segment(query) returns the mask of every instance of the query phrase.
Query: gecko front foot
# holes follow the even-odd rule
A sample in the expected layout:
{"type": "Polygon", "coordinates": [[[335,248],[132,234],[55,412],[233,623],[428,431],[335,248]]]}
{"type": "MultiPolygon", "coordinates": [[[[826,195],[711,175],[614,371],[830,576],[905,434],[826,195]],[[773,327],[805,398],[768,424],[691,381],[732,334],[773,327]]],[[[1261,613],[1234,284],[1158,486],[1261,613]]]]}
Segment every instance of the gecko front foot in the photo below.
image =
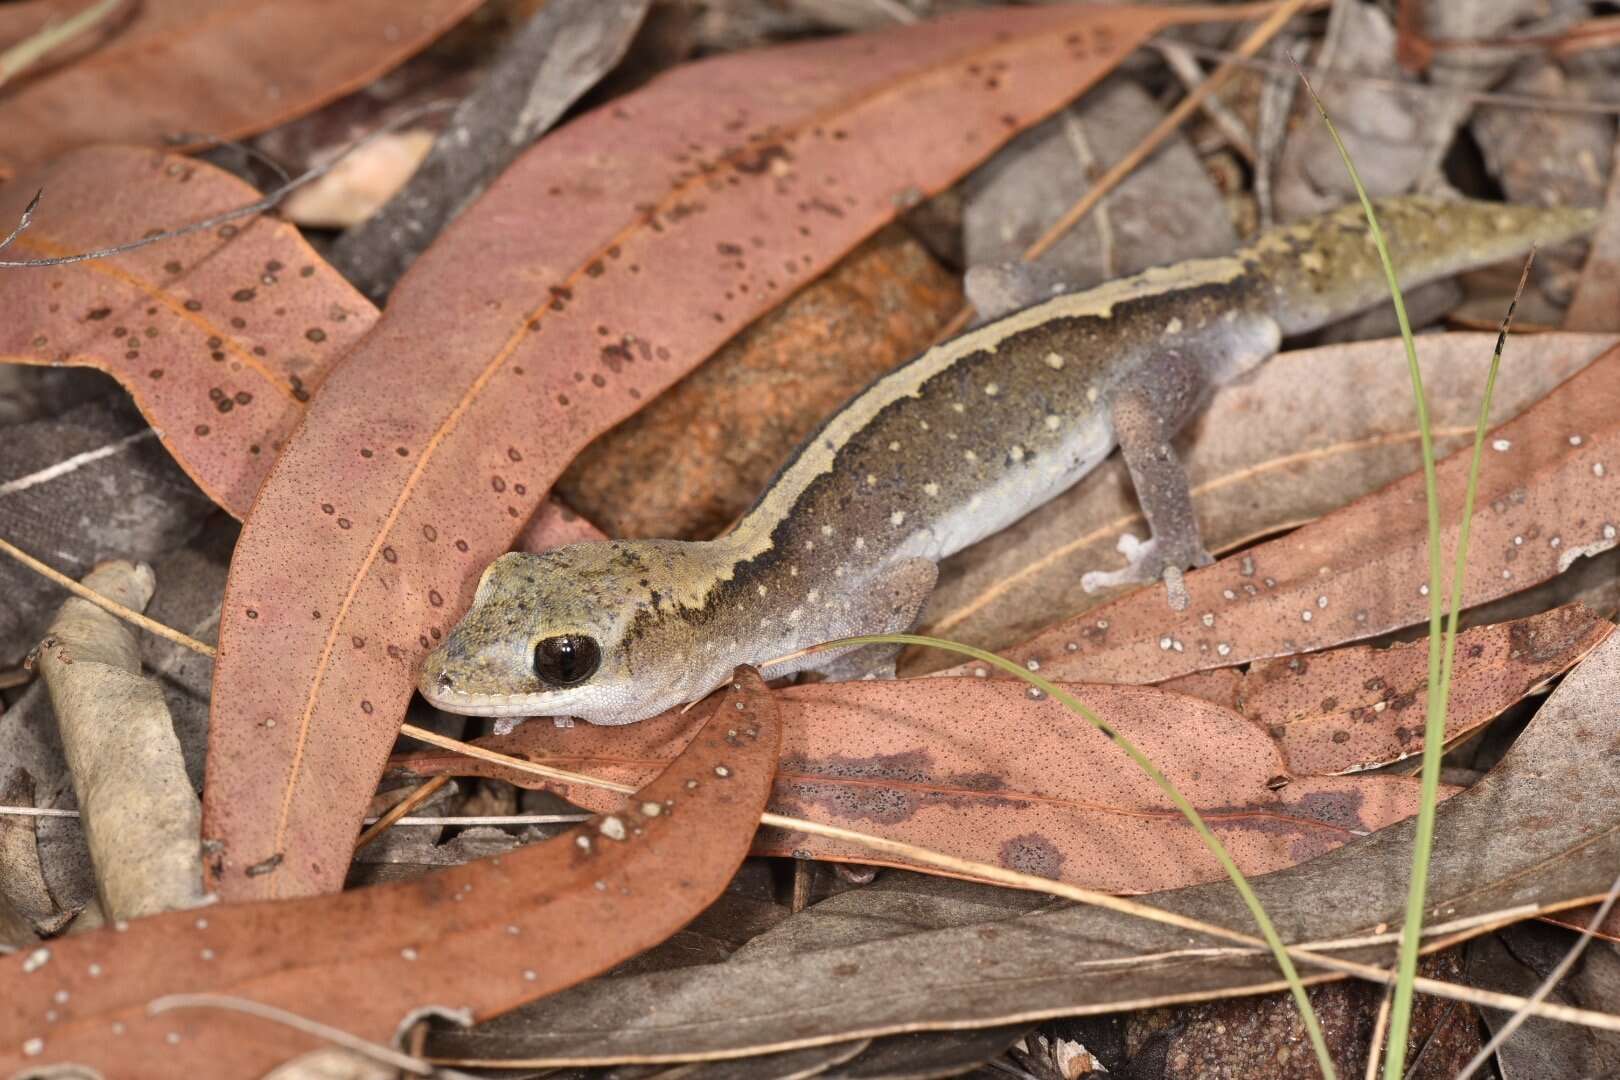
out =
{"type": "Polygon", "coordinates": [[[1090,571],[1082,575],[1082,588],[1088,593],[1119,586],[1151,583],[1172,575],[1178,578],[1183,569],[1208,565],[1215,560],[1200,544],[1164,546],[1156,536],[1144,542],[1131,533],[1122,533],[1116,548],[1127,560],[1126,567],[1115,571],[1090,571]]]}

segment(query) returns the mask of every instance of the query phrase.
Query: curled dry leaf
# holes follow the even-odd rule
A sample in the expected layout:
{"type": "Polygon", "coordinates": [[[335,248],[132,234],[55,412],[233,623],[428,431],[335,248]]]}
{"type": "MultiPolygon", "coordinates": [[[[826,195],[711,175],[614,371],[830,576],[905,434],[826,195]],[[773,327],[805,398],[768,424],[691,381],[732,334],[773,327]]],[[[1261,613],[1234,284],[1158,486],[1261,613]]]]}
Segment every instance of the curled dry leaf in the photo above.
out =
{"type": "MultiPolygon", "coordinates": [[[[125,386],[178,462],[209,496],[238,518],[245,515],[276,453],[336,360],[375,323],[379,312],[310,249],[294,226],[261,215],[108,258],[57,266],[0,271],[0,362],[89,365],[108,372],[125,386]]],[[[0,222],[12,223],[37,190],[45,191],[33,224],[0,258],[51,258],[114,245],[249,204],[260,197],[251,186],[213,166],[171,153],[117,146],[78,150],[0,189],[0,222]]]]}
{"type": "MultiPolygon", "coordinates": [[[[1330,647],[1422,622],[1428,616],[1428,558],[1423,476],[1412,474],[1304,528],[1186,575],[1188,605],[1180,612],[1170,609],[1163,585],[1146,588],[1053,627],[1009,651],[1017,660],[1036,662],[1048,678],[1152,683],[1189,672],[1330,647]]],[[[1611,348],[1516,419],[1490,432],[1482,461],[1462,603],[1468,607],[1525,589],[1561,573],[1580,557],[1599,554],[1620,543],[1620,349],[1611,348]]],[[[1438,464],[1443,567],[1451,568],[1471,454],[1465,448],[1438,464]]]]}
{"type": "MultiPolygon", "coordinates": [[[[317,255],[292,225],[260,215],[109,258],[49,267],[0,271],[0,363],[90,365],[122,382],[177,462],[214,501],[237,518],[245,516],[277,452],[304,415],[305,404],[338,360],[376,322],[380,312],[317,255]]],[[[46,191],[32,225],[0,258],[51,258],[128,242],[153,229],[173,228],[255,202],[260,192],[221,169],[177,154],[105,145],[74,152],[0,189],[0,223],[14,222],[36,190],[46,191]]],[[[594,533],[575,536],[578,517],[544,503],[519,544],[533,551],[594,533]]]]}
{"type": "Polygon", "coordinates": [[[711,704],[708,722],[670,767],[618,808],[545,843],[433,873],[417,880],[287,903],[238,904],[153,917],[59,941],[0,960],[0,1074],[72,1061],[120,1078],[255,1077],[287,1058],[320,1046],[320,1039],[235,1012],[192,1007],[151,1015],[147,1004],[169,994],[226,993],[293,1011],[370,1040],[389,1043],[405,1020],[431,1007],[481,1020],[596,974],[666,938],[719,896],[745,855],[770,787],[781,732],[774,704],[753,672],[745,672],[737,689],[711,704]]]}
{"type": "MultiPolygon", "coordinates": [[[[47,684],[80,811],[82,825],[96,872],[96,888],[106,918],[121,919],[192,907],[206,902],[197,842],[201,816],[197,798],[186,776],[180,748],[160,684],[142,676],[137,639],[132,627],[88,601],[74,597],[65,601],[37,655],[37,664],[47,684]]],[[[90,589],[136,610],[144,609],[156,584],[150,567],[115,560],[97,566],[82,582],[90,589]]]]}
{"type": "MultiPolygon", "coordinates": [[[[776,692],[784,723],[784,749],[770,808],[774,812],[875,834],[970,859],[1108,892],[1145,892],[1220,878],[1224,873],[1176,808],[1111,742],[1056,700],[1032,700],[1021,684],[978,678],[821,684],[776,692]]],[[[1140,747],[1202,812],[1247,874],[1265,873],[1315,856],[1412,814],[1418,806],[1418,786],[1405,777],[1293,778],[1277,747],[1262,729],[1229,710],[1156,687],[1073,686],[1080,699],[1140,747]]],[[[691,732],[690,719],[671,712],[629,727],[560,727],[538,720],[478,745],[557,767],[638,784],[676,753],[691,732]]],[[[475,773],[553,789],[587,808],[600,809],[610,796],[454,755],[426,753],[394,761],[420,773],[475,773]]],[[[755,842],[755,854],[798,855],[865,863],[887,862],[862,847],[766,828],[755,842]]]]}
{"type": "MultiPolygon", "coordinates": [[[[1326,775],[1377,767],[1423,752],[1428,646],[1426,640],[1385,648],[1355,647],[1259,663],[1245,676],[1239,694],[1241,711],[1275,738],[1291,770],[1298,775],[1326,775]]],[[[1610,634],[1614,625],[1578,603],[1524,619],[1471,629],[1459,635],[1444,734],[1448,746],[1480,727],[1547,681],[1568,670],[1610,634]]]]}
{"type": "Polygon", "coordinates": [[[332,376],[268,479],[236,549],[220,628],[204,832],[224,846],[217,886],[230,899],[296,895],[338,888],[365,800],[384,764],[420,657],[464,609],[484,565],[504,551],[572,455],[917,198],[940,190],[1022,128],[1061,106],[1153,31],[1199,9],[1044,7],[978,11],[882,33],[722,57],[680,68],[552,133],[517,161],[418,261],[392,294],[387,316],[332,376]]]}
{"type": "MultiPolygon", "coordinates": [[[[273,127],[369,82],[421,48],[478,5],[478,0],[422,0],[403,6],[388,0],[152,0],[134,5],[54,53],[45,63],[0,91],[0,129],[7,133],[0,155],[0,178],[74,148],[109,142],[162,145],[174,139],[235,138],[273,127]]],[[[83,0],[35,0],[0,6],[0,49],[18,42],[50,22],[84,9],[83,0]]]]}
{"type": "MultiPolygon", "coordinates": [[[[527,1065],[673,1060],[773,1051],[904,1031],[959,1028],[1280,990],[1285,986],[1269,953],[1238,953],[1176,928],[1093,907],[1075,906],[882,938],[835,949],[788,951],[742,963],[711,965],[588,983],[528,1009],[527,1065]],[[948,958],[948,962],[918,963],[918,957],[948,958]]],[[[1612,635],[1560,684],[1495,771],[1438,807],[1428,895],[1438,920],[1461,920],[1497,913],[1510,920],[1605,894],[1620,863],[1620,738],[1613,722],[1615,697],[1620,691],[1620,635],[1612,635]]],[[[1401,923],[1412,856],[1413,822],[1407,821],[1356,840],[1309,863],[1253,880],[1253,887],[1284,941],[1315,944],[1383,932],[1401,923]]],[[[1251,915],[1229,882],[1220,881],[1153,897],[1162,908],[1234,929],[1252,929],[1251,915]]],[[[1386,942],[1343,951],[1347,959],[1387,966],[1392,946],[1386,942]]],[[[1487,930],[1494,924],[1483,920],[1425,945],[1432,950],[1487,930]]]]}
{"type": "MultiPolygon", "coordinates": [[[[1330,513],[1421,466],[1421,457],[1404,354],[1398,342],[1375,341],[1297,351],[1275,357],[1244,380],[1222,387],[1178,440],[1206,542],[1215,550],[1228,550],[1330,513]]],[[[1115,543],[1122,532],[1146,533],[1124,465],[1116,455],[1070,490],[1006,530],[947,560],[923,621],[926,632],[1001,650],[1105,600],[1080,588],[1083,572],[1120,565],[1115,543]]],[[[1443,451],[1470,444],[1496,335],[1457,333],[1417,338],[1438,448],[1443,451]]],[[[1493,419],[1502,423],[1535,403],[1616,343],[1614,336],[1548,334],[1513,339],[1493,402],[1493,419]]],[[[949,656],[913,649],[902,672],[913,673],[949,666],[949,656]]]]}

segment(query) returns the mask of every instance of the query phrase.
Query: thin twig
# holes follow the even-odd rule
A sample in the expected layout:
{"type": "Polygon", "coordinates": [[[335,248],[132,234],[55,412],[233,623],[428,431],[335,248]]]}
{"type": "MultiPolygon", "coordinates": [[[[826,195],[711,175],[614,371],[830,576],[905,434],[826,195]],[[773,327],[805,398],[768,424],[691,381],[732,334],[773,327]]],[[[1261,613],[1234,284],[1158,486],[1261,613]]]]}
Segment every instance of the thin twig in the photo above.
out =
{"type": "MultiPolygon", "coordinates": [[[[1256,151],[1253,139],[1242,120],[1218,98],[1211,97],[1201,102],[1201,109],[1239,155],[1252,164],[1256,161],[1256,151]]],[[[1186,89],[1193,92],[1203,82],[1204,74],[1197,61],[1181,42],[1161,37],[1150,42],[1186,89]]]]}
{"type": "Polygon", "coordinates": [[[31,224],[33,215],[39,204],[44,193],[43,189],[38,189],[21,214],[18,223],[4,239],[0,241],[0,251],[14,242],[31,224]]]}
{"type": "Polygon", "coordinates": [[[355,843],[354,849],[356,853],[371,843],[411,810],[428,800],[449,783],[450,776],[440,775],[431,778],[417,787],[397,804],[386,812],[360,834],[355,843]]]}
{"type": "MultiPolygon", "coordinates": [[[[273,208],[294,191],[323,176],[349,156],[378,138],[415,122],[425,115],[453,108],[457,102],[442,100],[424,104],[397,117],[352,143],[328,161],[317,165],[252,202],[207,218],[119,245],[71,255],[37,259],[0,261],[0,269],[17,269],[58,266],[123,254],[157,243],[208,230],[236,219],[263,213],[273,208]]],[[[20,234],[29,224],[26,213],[13,235],[20,234]]]]}
{"type": "MultiPolygon", "coordinates": [[[[1239,69],[1235,58],[1224,62],[1180,102],[1128,153],[1107,170],[1078,200],[1023,253],[1022,259],[1030,263],[1041,257],[1139,165],[1150,156],[1212,94],[1227,82],[1239,69]]],[[[1312,0],[1287,0],[1275,7],[1268,16],[1238,48],[1234,57],[1249,57],[1260,49],[1312,0]]],[[[939,337],[948,338],[960,333],[973,318],[974,308],[966,304],[942,330],[939,337]]]]}
{"type": "Polygon", "coordinates": [[[247,998],[215,993],[171,994],[152,1000],[147,1006],[148,1015],[155,1015],[181,1008],[215,1008],[239,1012],[283,1025],[339,1046],[374,1060],[417,1075],[432,1076],[435,1069],[425,1061],[293,1012],[247,998]]]}
{"type": "Polygon", "coordinates": [[[33,672],[26,668],[16,668],[0,672],[0,690],[9,689],[26,685],[32,681],[34,677],[33,672]]]}
{"type": "MultiPolygon", "coordinates": [[[[1436,83],[1421,83],[1364,74],[1350,71],[1313,69],[1311,78],[1324,85],[1334,82],[1349,83],[1483,105],[1536,110],[1609,115],[1620,114],[1620,101],[1584,101],[1568,98],[1469,90],[1465,87],[1436,83]]],[[[1288,63],[1258,58],[1238,58],[1236,53],[1187,41],[1178,41],[1193,56],[1211,60],[1227,60],[1248,70],[1292,76],[1293,69],[1288,63]]]]}
{"type": "Polygon", "coordinates": [[[35,64],[49,53],[102,22],[122,4],[123,0],[103,0],[58,24],[47,27],[0,53],[0,86],[35,64]]]}
{"type": "MultiPolygon", "coordinates": [[[[476,827],[480,826],[575,824],[589,820],[592,815],[584,813],[564,814],[471,815],[465,816],[406,816],[391,822],[396,826],[476,827]]],[[[81,816],[79,810],[0,805],[0,816],[44,817],[77,819],[81,816]]],[[[363,824],[369,825],[381,819],[374,815],[365,818],[363,824]]]]}
{"type": "Polygon", "coordinates": [[[0,551],[81,598],[160,637],[210,657],[217,655],[215,648],[89,589],[73,579],[25,553],[4,539],[0,539],[0,551]]]}
{"type": "MultiPolygon", "coordinates": [[[[1531,1004],[1541,1004],[1568,973],[1581,956],[1610,912],[1620,894],[1620,876],[1617,876],[1603,900],[1576,941],[1527,1000],[1531,1004]]],[[[1518,1029],[1529,1016],[1528,1009],[1521,1009],[1510,1016],[1460,1072],[1455,1080],[1467,1080],[1489,1061],[1510,1036],[1518,1029]]]]}
{"type": "Polygon", "coordinates": [[[1368,1056],[1363,1080],[1377,1080],[1380,1064],[1381,1050],[1387,1031],[1393,999],[1393,988],[1387,984],[1381,996],[1380,1004],[1375,1020],[1375,1025],[1369,1043],[1368,1056]]]}

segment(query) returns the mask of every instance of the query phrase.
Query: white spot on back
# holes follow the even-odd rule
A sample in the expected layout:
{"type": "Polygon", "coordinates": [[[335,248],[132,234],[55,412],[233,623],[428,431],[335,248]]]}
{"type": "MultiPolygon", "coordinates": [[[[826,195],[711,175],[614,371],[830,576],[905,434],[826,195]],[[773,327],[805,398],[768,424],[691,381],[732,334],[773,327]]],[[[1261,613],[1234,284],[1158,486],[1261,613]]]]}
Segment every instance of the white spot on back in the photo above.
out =
{"type": "Polygon", "coordinates": [[[1064,358],[1055,352],[1046,354],[1045,361],[1047,366],[1056,371],[1062,370],[1065,364],[1064,358]]]}

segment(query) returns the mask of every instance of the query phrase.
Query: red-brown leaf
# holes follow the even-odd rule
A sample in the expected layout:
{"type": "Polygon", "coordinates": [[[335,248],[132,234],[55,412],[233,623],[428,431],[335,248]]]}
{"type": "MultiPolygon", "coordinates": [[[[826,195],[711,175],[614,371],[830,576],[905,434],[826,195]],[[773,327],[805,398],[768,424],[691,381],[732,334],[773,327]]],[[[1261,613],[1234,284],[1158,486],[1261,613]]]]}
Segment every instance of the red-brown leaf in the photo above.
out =
{"type": "MultiPolygon", "coordinates": [[[[244,516],[282,443],[304,414],[304,403],[324,380],[334,361],[376,323],[378,310],[310,249],[295,226],[268,217],[253,217],[109,258],[57,266],[0,271],[0,362],[87,365],[106,371],[125,385],[172,455],[206,493],[234,516],[244,516]]],[[[167,229],[251,203],[260,196],[251,186],[208,164],[161,151],[124,147],[96,147],[72,152],[0,190],[0,232],[7,232],[36,190],[45,192],[33,224],[0,258],[56,258],[133,240],[154,229],[167,229]]]]}
{"type": "MultiPolygon", "coordinates": [[[[105,371],[122,382],[177,462],[217,504],[237,518],[245,516],[277,452],[304,415],[306,402],[345,351],[375,324],[380,312],[310,248],[296,228],[270,217],[251,217],[116,256],[53,267],[0,270],[0,363],[86,365],[105,371]]],[[[172,228],[256,201],[260,193],[223,170],[179,155],[130,147],[95,147],[70,153],[0,189],[0,222],[14,222],[37,189],[47,192],[31,226],[0,257],[16,259],[57,257],[127,242],[155,228],[172,228]]],[[[576,515],[548,501],[536,513],[515,546],[525,551],[601,535],[576,515]]]]}
{"type": "MultiPolygon", "coordinates": [[[[1186,575],[1189,605],[1179,613],[1168,607],[1164,586],[1145,588],[1045,631],[1006,654],[1037,663],[1048,678],[1151,683],[1199,670],[1331,647],[1422,622],[1429,615],[1424,478],[1416,472],[1304,528],[1186,575]]],[[[1620,348],[1598,358],[1516,419],[1490,433],[1482,462],[1463,598],[1470,607],[1530,587],[1561,573],[1578,557],[1614,548],[1620,528],[1620,348]]],[[[1442,566],[1452,567],[1471,450],[1464,448],[1438,465],[1442,525],[1442,566]]],[[[978,665],[968,664],[952,670],[969,673],[978,665]]],[[[1511,344],[1504,378],[1511,378],[1511,344]]]]}
{"type": "MultiPolygon", "coordinates": [[[[480,0],[341,0],[141,0],[55,53],[45,67],[26,73],[0,91],[0,178],[74,148],[112,141],[160,146],[175,136],[237,138],[275,126],[364,85],[421,48],[478,5],[480,0]]],[[[53,21],[85,9],[84,0],[37,0],[0,6],[0,49],[16,43],[53,21]]]]}
{"type": "MultiPolygon", "coordinates": [[[[1218,879],[1224,873],[1178,811],[1120,750],[1059,702],[1029,699],[1023,686],[999,680],[924,679],[797,686],[774,694],[783,716],[784,747],[770,806],[774,812],[868,832],[962,857],[1114,892],[1144,892],[1218,879]]],[[[1416,812],[1419,786],[1407,777],[1292,777],[1277,745],[1257,726],[1231,710],[1158,688],[1079,685],[1070,689],[1145,752],[1204,814],[1247,874],[1263,873],[1310,858],[1416,812]]],[[[509,734],[479,740],[479,745],[528,760],[637,784],[676,754],[692,734],[690,719],[671,712],[627,728],[557,727],[544,720],[530,721],[509,734]]],[[[555,790],[592,810],[606,806],[602,792],[553,782],[465,757],[429,752],[399,757],[394,763],[420,773],[477,774],[555,790]]],[[[756,841],[755,854],[799,855],[863,863],[891,861],[852,845],[767,828],[756,841]]]]}
{"type": "Polygon", "coordinates": [[[571,456],[918,197],[940,190],[1018,131],[1064,104],[1149,34],[1186,11],[1058,6],[971,13],[892,31],[723,57],[682,68],[550,135],[521,159],[434,244],[396,289],[384,319],[332,377],[266,483],[237,547],[221,620],[204,831],[224,845],[218,887],[230,898],[289,896],[338,887],[360,814],[394,737],[418,657],[452,624],[487,561],[502,552],[571,456]],[[246,873],[278,859],[274,872],[246,873]]]}
{"type": "Polygon", "coordinates": [[[391,1042],[404,1018],[427,1005],[466,1011],[478,1021],[581,981],[663,940],[719,896],[745,855],[769,790],[782,730],[776,706],[754,672],[739,672],[741,687],[714,701],[709,720],[678,759],[627,803],[548,842],[431,874],[415,881],[284,903],[239,904],[175,912],[60,940],[0,960],[0,1074],[72,1061],[117,1078],[252,1077],[321,1043],[313,1037],[236,1012],[192,1008],[151,1015],[147,1003],[170,994],[225,993],[286,1009],[378,1042],[391,1042]]]}
{"type": "MultiPolygon", "coordinates": [[[[1386,648],[1356,647],[1258,663],[1244,678],[1239,693],[1242,714],[1272,734],[1294,774],[1326,775],[1376,767],[1423,752],[1428,653],[1426,640],[1386,648]]],[[[1471,629],[1459,635],[1444,734],[1448,746],[1480,727],[1548,680],[1568,670],[1607,637],[1615,626],[1578,602],[1523,619],[1471,629]]]]}

